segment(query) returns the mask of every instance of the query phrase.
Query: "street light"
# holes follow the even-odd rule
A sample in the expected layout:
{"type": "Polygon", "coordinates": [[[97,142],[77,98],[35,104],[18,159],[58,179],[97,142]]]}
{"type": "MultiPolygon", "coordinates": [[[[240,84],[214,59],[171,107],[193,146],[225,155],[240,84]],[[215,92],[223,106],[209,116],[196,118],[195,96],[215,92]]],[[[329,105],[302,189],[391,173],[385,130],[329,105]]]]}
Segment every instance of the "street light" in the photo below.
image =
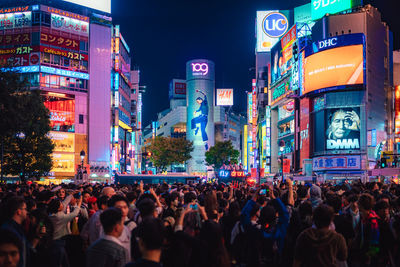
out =
{"type": "Polygon", "coordinates": [[[80,153],[81,161],[81,168],[80,177],[82,181],[83,178],[83,168],[85,155],[85,151],[83,149],[80,153]]]}

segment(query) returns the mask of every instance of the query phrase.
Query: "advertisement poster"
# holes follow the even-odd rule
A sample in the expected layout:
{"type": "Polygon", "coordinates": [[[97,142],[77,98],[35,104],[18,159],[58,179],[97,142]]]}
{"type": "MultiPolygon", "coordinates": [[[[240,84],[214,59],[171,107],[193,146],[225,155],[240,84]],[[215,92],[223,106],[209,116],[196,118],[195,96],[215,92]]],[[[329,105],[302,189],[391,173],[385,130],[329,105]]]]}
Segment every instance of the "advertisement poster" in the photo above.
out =
{"type": "Polygon", "coordinates": [[[310,120],[310,114],[311,100],[308,98],[301,98],[300,101],[300,139],[299,145],[300,149],[300,167],[302,168],[304,158],[305,159],[309,159],[311,155],[310,146],[310,130],[309,126],[310,120]]]}
{"type": "Polygon", "coordinates": [[[42,44],[55,46],[63,48],[75,50],[79,51],[80,46],[79,48],[80,41],[76,39],[69,38],[58,35],[42,32],[41,32],[40,36],[40,40],[42,44]]]}
{"type": "Polygon", "coordinates": [[[52,172],[69,172],[73,173],[76,171],[74,170],[75,164],[75,156],[73,153],[65,154],[57,153],[53,153],[52,155],[53,165],[52,172]]]}
{"type": "Polygon", "coordinates": [[[326,149],[329,150],[349,150],[360,149],[360,107],[354,108],[346,108],[326,109],[326,149]]]}
{"type": "Polygon", "coordinates": [[[69,133],[57,132],[52,131],[48,133],[55,146],[54,151],[57,152],[74,152],[75,144],[75,136],[73,133],[69,133]]]}
{"type": "Polygon", "coordinates": [[[288,11],[280,11],[276,10],[274,11],[257,11],[256,18],[256,38],[257,36],[256,52],[267,52],[271,51],[272,47],[278,42],[280,37],[281,37],[288,31],[290,22],[289,20],[288,11]]]}
{"type": "Polygon", "coordinates": [[[233,104],[233,89],[217,89],[217,106],[232,106],[233,104]]]}
{"type": "Polygon", "coordinates": [[[51,14],[51,28],[53,29],[60,30],[76,34],[84,35],[88,35],[89,33],[89,23],[87,22],[68,17],[62,16],[55,14],[51,14]]]}
{"type": "Polygon", "coordinates": [[[53,131],[74,132],[75,128],[75,100],[57,100],[55,101],[44,101],[44,105],[49,109],[50,113],[50,126],[53,131]]]}
{"type": "Polygon", "coordinates": [[[31,13],[32,12],[28,11],[26,12],[12,13],[4,14],[0,14],[0,30],[9,29],[15,29],[19,28],[30,27],[32,23],[31,13]]]}
{"type": "Polygon", "coordinates": [[[350,46],[346,46],[325,50],[312,55],[305,59],[304,70],[304,92],[301,93],[304,94],[320,89],[349,85],[358,85],[364,83],[364,71],[363,67],[364,63],[363,50],[363,45],[354,45],[350,46]]]}
{"type": "Polygon", "coordinates": [[[329,156],[319,157],[313,158],[313,171],[335,170],[344,169],[358,170],[361,169],[361,157],[358,155],[350,156],[329,156]]]}
{"type": "Polygon", "coordinates": [[[192,159],[187,163],[191,172],[196,172],[201,173],[207,170],[204,163],[205,157],[205,153],[210,147],[214,145],[214,112],[213,108],[214,104],[215,79],[214,68],[214,63],[211,61],[203,59],[198,59],[187,62],[186,69],[187,105],[187,139],[193,142],[194,151],[191,153],[192,159]]]}

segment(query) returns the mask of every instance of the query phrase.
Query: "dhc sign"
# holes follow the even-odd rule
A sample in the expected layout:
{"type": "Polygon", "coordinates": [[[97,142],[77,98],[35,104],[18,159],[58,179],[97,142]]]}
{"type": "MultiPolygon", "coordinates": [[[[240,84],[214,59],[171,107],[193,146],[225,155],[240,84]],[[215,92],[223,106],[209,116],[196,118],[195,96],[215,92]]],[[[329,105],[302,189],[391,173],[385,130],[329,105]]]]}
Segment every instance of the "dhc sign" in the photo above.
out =
{"type": "Polygon", "coordinates": [[[318,48],[321,49],[333,47],[337,45],[337,39],[335,36],[334,38],[328,39],[321,41],[318,42],[318,48]]]}
{"type": "Polygon", "coordinates": [[[267,15],[264,19],[263,24],[263,30],[266,35],[272,38],[276,38],[281,36],[285,34],[286,33],[288,29],[289,23],[288,19],[281,13],[276,12],[272,12],[267,15]]]}

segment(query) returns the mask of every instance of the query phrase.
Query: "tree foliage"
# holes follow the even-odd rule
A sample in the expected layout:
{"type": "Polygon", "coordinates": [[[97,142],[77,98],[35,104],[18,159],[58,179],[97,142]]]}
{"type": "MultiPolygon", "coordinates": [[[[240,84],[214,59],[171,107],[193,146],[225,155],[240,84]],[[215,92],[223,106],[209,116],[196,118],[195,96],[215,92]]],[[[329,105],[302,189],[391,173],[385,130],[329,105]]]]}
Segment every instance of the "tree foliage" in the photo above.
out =
{"type": "Polygon", "coordinates": [[[29,90],[29,85],[22,79],[20,74],[7,71],[7,72],[0,71],[0,110],[1,114],[0,119],[0,140],[4,146],[4,159],[3,174],[8,175],[18,175],[22,178],[29,177],[34,177],[38,178],[51,170],[52,164],[51,156],[54,146],[48,135],[50,128],[49,111],[44,105],[39,90],[29,90]]]}
{"type": "Polygon", "coordinates": [[[205,153],[207,165],[212,166],[216,169],[219,169],[223,164],[227,164],[231,163],[236,164],[238,163],[238,159],[240,154],[238,150],[234,149],[234,148],[231,141],[229,140],[230,141],[218,142],[205,153]]]}
{"type": "Polygon", "coordinates": [[[150,159],[157,168],[161,171],[166,171],[167,167],[173,164],[180,164],[185,162],[191,158],[190,154],[193,150],[193,143],[183,138],[160,137],[156,137],[151,140],[149,147],[147,147],[147,151],[151,151],[151,155],[150,159]]]}

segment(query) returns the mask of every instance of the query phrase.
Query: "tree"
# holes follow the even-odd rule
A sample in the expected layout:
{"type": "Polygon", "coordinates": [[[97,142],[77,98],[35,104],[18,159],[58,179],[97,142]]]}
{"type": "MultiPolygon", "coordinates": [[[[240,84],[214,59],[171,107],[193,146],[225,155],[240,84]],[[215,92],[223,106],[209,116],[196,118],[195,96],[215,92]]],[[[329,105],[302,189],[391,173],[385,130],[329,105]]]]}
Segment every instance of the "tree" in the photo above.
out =
{"type": "Polygon", "coordinates": [[[218,142],[205,153],[206,161],[207,165],[212,166],[216,169],[219,169],[223,164],[227,164],[232,163],[236,164],[238,163],[238,159],[240,154],[238,150],[234,149],[234,148],[231,141],[229,140],[230,141],[218,142]]]}
{"type": "Polygon", "coordinates": [[[23,80],[20,74],[7,71],[0,71],[0,89],[1,93],[0,100],[0,126],[1,130],[0,135],[4,150],[4,160],[2,173],[9,175],[19,175],[23,181],[27,177],[33,177],[38,178],[51,170],[52,164],[51,155],[55,146],[48,135],[50,129],[49,111],[44,105],[39,90],[29,90],[29,84],[23,80]]]}
{"type": "Polygon", "coordinates": [[[183,163],[190,159],[191,157],[190,153],[193,151],[193,143],[183,138],[160,137],[158,136],[151,140],[149,147],[147,149],[151,154],[150,159],[157,168],[162,172],[166,170],[169,165],[183,163]]]}

